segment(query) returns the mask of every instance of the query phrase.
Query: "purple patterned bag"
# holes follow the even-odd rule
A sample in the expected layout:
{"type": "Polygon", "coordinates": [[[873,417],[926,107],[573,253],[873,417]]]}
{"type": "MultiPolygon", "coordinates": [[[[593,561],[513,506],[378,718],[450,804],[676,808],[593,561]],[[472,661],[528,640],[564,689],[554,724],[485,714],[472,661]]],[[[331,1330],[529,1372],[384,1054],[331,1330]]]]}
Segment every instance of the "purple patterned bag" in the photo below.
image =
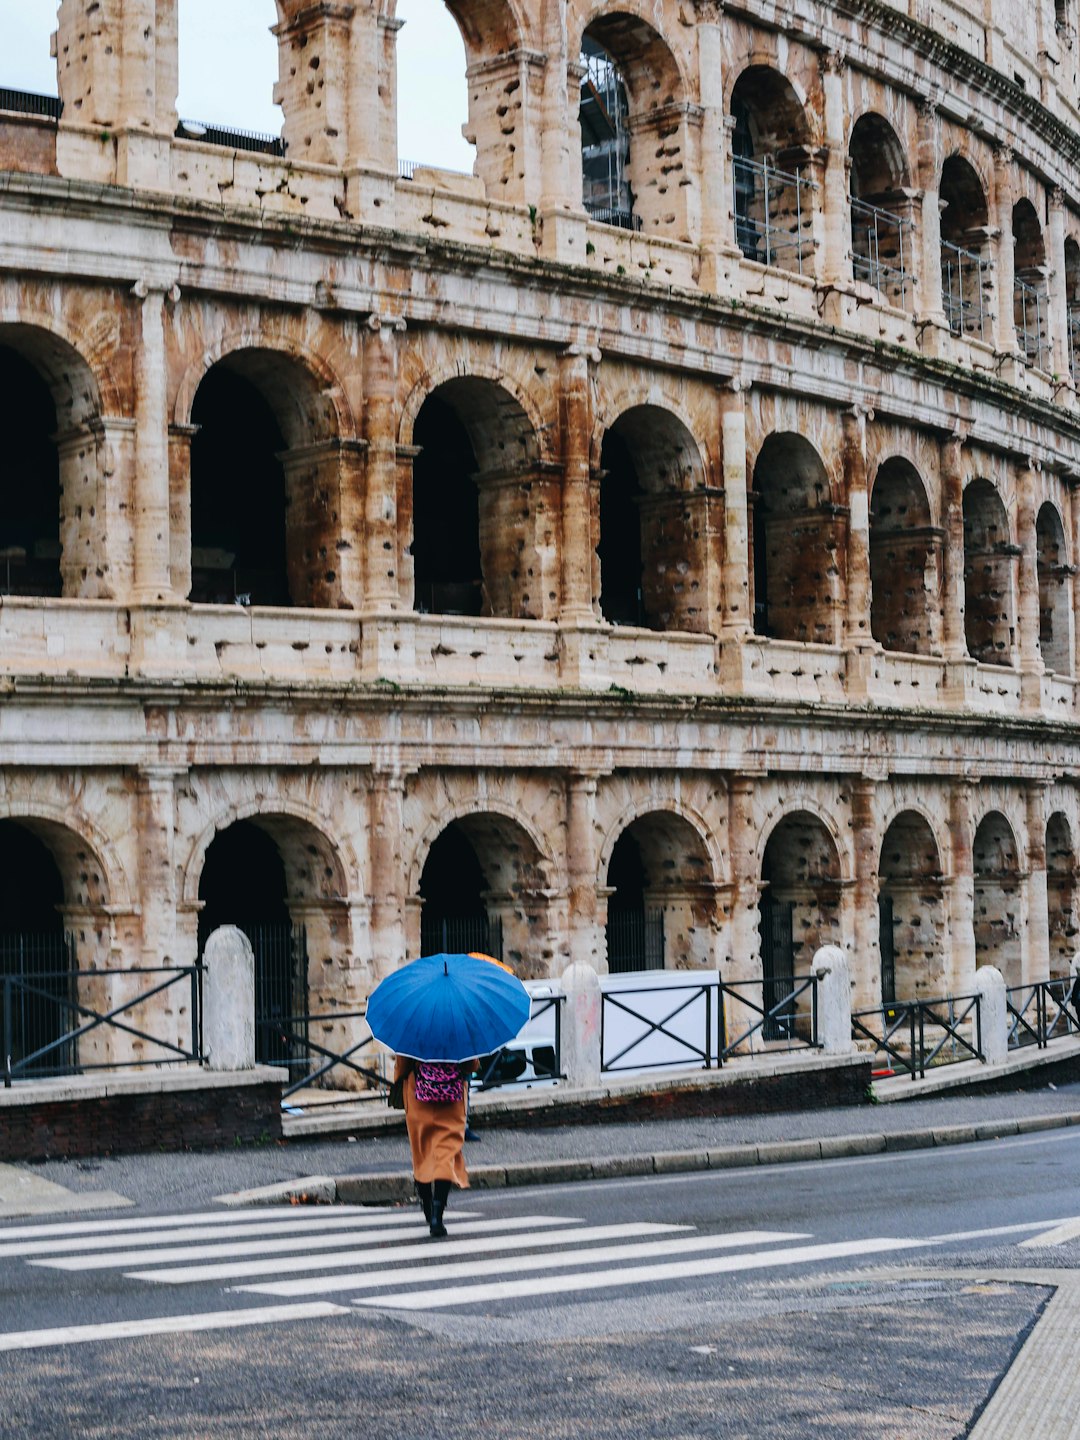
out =
{"type": "Polygon", "coordinates": [[[461,1102],[464,1092],[464,1085],[456,1065],[433,1062],[419,1062],[416,1068],[415,1097],[422,1104],[449,1104],[461,1102]]]}

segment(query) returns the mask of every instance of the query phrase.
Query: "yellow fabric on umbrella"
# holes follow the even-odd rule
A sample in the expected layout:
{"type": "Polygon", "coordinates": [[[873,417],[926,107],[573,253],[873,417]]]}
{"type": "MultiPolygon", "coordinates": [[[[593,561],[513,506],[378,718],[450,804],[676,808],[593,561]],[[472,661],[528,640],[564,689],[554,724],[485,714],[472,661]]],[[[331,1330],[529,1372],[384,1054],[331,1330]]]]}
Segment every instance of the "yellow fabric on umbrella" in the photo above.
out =
{"type": "Polygon", "coordinates": [[[468,952],[470,957],[487,961],[498,966],[510,974],[515,974],[513,968],[509,965],[493,956],[480,952],[468,952]]]}

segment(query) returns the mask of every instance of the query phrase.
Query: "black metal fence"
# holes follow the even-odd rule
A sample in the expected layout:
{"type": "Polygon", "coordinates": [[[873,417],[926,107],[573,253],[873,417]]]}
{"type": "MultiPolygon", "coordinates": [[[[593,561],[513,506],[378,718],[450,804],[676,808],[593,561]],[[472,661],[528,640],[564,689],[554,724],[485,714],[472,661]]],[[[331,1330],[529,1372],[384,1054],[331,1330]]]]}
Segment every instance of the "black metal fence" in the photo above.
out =
{"type": "Polygon", "coordinates": [[[306,1060],[306,1034],[301,1023],[307,1008],[307,981],[308,959],[305,927],[287,924],[248,922],[239,926],[252,944],[255,966],[256,1058],[258,1062],[292,1069],[306,1060]],[[296,1021],[295,1026],[286,1025],[285,1021],[296,1021]]]}
{"type": "Polygon", "coordinates": [[[759,1039],[771,1051],[817,1048],[818,1042],[818,982],[815,976],[788,975],[750,981],[722,982],[720,987],[724,1001],[721,1017],[720,1053],[721,1062],[737,1054],[752,1052],[759,1039]]]}
{"type": "Polygon", "coordinates": [[[877,1052],[887,1057],[892,1068],[911,1075],[911,1079],[924,1078],[927,1070],[933,1067],[970,1060],[983,1060],[981,1000],[977,995],[926,1000],[901,1001],[852,1014],[853,1038],[872,1042],[877,1052]]]}
{"type": "Polygon", "coordinates": [[[23,114],[58,120],[62,114],[63,103],[58,97],[8,88],[0,88],[0,111],[23,114]]]}
{"type": "Polygon", "coordinates": [[[526,1087],[539,1081],[555,1081],[563,1078],[561,1041],[562,1035],[562,1010],[566,997],[562,995],[533,996],[528,1026],[535,1034],[514,1041],[493,1054],[482,1058],[474,1085],[480,1090],[518,1086],[526,1087]]]}
{"type": "Polygon", "coordinates": [[[1077,1035],[1080,1031],[1080,1008],[1076,982],[1069,978],[1034,983],[1006,990],[1008,1025],[1008,1047],[1013,1050],[1033,1045],[1041,1049],[1046,1048],[1052,1040],[1077,1035]]]}
{"type": "Polygon", "coordinates": [[[175,132],[177,137],[246,152],[259,153],[280,157],[285,156],[286,146],[283,138],[272,134],[222,126],[191,120],[181,119],[175,132]]]}
{"type": "Polygon", "coordinates": [[[77,959],[73,938],[63,933],[19,933],[0,934],[0,977],[13,983],[5,989],[4,1024],[4,1053],[6,1069],[18,1065],[27,1075],[51,1073],[40,1068],[46,1061],[34,1063],[29,1058],[42,1053],[51,1065],[59,1065],[69,1073],[76,1065],[76,1045],[68,1040],[60,1052],[49,1048],[67,1032],[68,1016],[63,1003],[72,997],[71,975],[77,972],[77,959]]]}
{"type": "MultiPolygon", "coordinates": [[[[288,1070],[290,1078],[282,1093],[284,1101],[303,1088],[318,1085],[338,1069],[359,1077],[377,1089],[388,1085],[387,1078],[380,1072],[352,1058],[372,1043],[369,1030],[358,1040],[342,1049],[325,1042],[329,1031],[336,1025],[349,1025],[365,1019],[366,1010],[332,1011],[275,1016],[256,1020],[256,1046],[264,1052],[272,1050],[283,1058],[270,1062],[288,1070]]],[[[351,1103],[356,1097],[350,1096],[334,1103],[351,1103]]]]}
{"type": "Polygon", "coordinates": [[[664,915],[661,909],[624,909],[609,905],[606,933],[608,966],[610,973],[632,973],[663,969],[665,965],[664,915]]]}
{"type": "Polygon", "coordinates": [[[450,954],[482,953],[501,961],[503,953],[502,922],[500,917],[483,914],[456,916],[435,912],[421,914],[421,952],[425,955],[445,953],[450,954]]]}
{"type": "Polygon", "coordinates": [[[111,1070],[202,1061],[201,965],[186,967],[153,967],[80,971],[73,968],[24,975],[4,974],[0,993],[5,1087],[10,1088],[14,1080],[58,1076],[95,1070],[111,1070]],[[165,1036],[166,1017],[155,1015],[152,1022],[133,1023],[137,1009],[176,987],[182,991],[188,1007],[187,1023],[170,1020],[173,1030],[190,1030],[189,1044],[165,1036]],[[113,1055],[101,1061],[87,1060],[81,1041],[100,1033],[109,1033],[110,1039],[136,1043],[140,1053],[134,1058],[123,1060],[113,1055]],[[52,1034],[29,1039],[24,1029],[16,1050],[17,1028],[25,1014],[36,1012],[45,1017],[52,1034]],[[97,985],[135,990],[110,1008],[90,1004],[90,994],[97,985]],[[143,1027],[153,1022],[155,1031],[143,1027]]]}

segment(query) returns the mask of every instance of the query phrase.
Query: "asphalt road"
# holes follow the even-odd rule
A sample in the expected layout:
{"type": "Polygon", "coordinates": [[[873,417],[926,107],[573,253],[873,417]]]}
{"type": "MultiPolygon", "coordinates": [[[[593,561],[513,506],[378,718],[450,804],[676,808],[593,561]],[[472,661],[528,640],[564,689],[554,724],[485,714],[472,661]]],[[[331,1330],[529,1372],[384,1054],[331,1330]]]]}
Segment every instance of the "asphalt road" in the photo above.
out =
{"type": "Polygon", "coordinates": [[[1080,1133],[1065,1130],[972,1146],[750,1170],[454,1196],[447,1242],[431,1242],[410,1210],[350,1215],[335,1207],[233,1215],[207,1206],[200,1221],[174,1209],[155,1223],[153,1207],[0,1226],[0,1436],[290,1436],[405,1440],[735,1437],[862,1437],[884,1440],[965,1435],[1051,1294],[1033,1267],[1078,1268],[1080,1239],[1038,1248],[1023,1244],[1080,1215],[1080,1133]]]}

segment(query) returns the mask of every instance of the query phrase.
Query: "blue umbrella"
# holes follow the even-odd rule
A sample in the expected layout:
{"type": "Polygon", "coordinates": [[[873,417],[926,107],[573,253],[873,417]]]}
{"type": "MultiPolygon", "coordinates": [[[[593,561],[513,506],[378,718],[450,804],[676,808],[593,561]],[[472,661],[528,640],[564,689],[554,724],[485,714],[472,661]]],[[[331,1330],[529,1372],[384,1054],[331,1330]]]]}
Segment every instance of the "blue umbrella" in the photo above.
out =
{"type": "Polygon", "coordinates": [[[456,1063],[494,1052],[516,1036],[531,1015],[531,998],[519,980],[498,965],[466,955],[439,954],[415,960],[383,979],[370,996],[367,1007],[367,1020],[374,1037],[398,1054],[425,1061],[456,1063]]]}

